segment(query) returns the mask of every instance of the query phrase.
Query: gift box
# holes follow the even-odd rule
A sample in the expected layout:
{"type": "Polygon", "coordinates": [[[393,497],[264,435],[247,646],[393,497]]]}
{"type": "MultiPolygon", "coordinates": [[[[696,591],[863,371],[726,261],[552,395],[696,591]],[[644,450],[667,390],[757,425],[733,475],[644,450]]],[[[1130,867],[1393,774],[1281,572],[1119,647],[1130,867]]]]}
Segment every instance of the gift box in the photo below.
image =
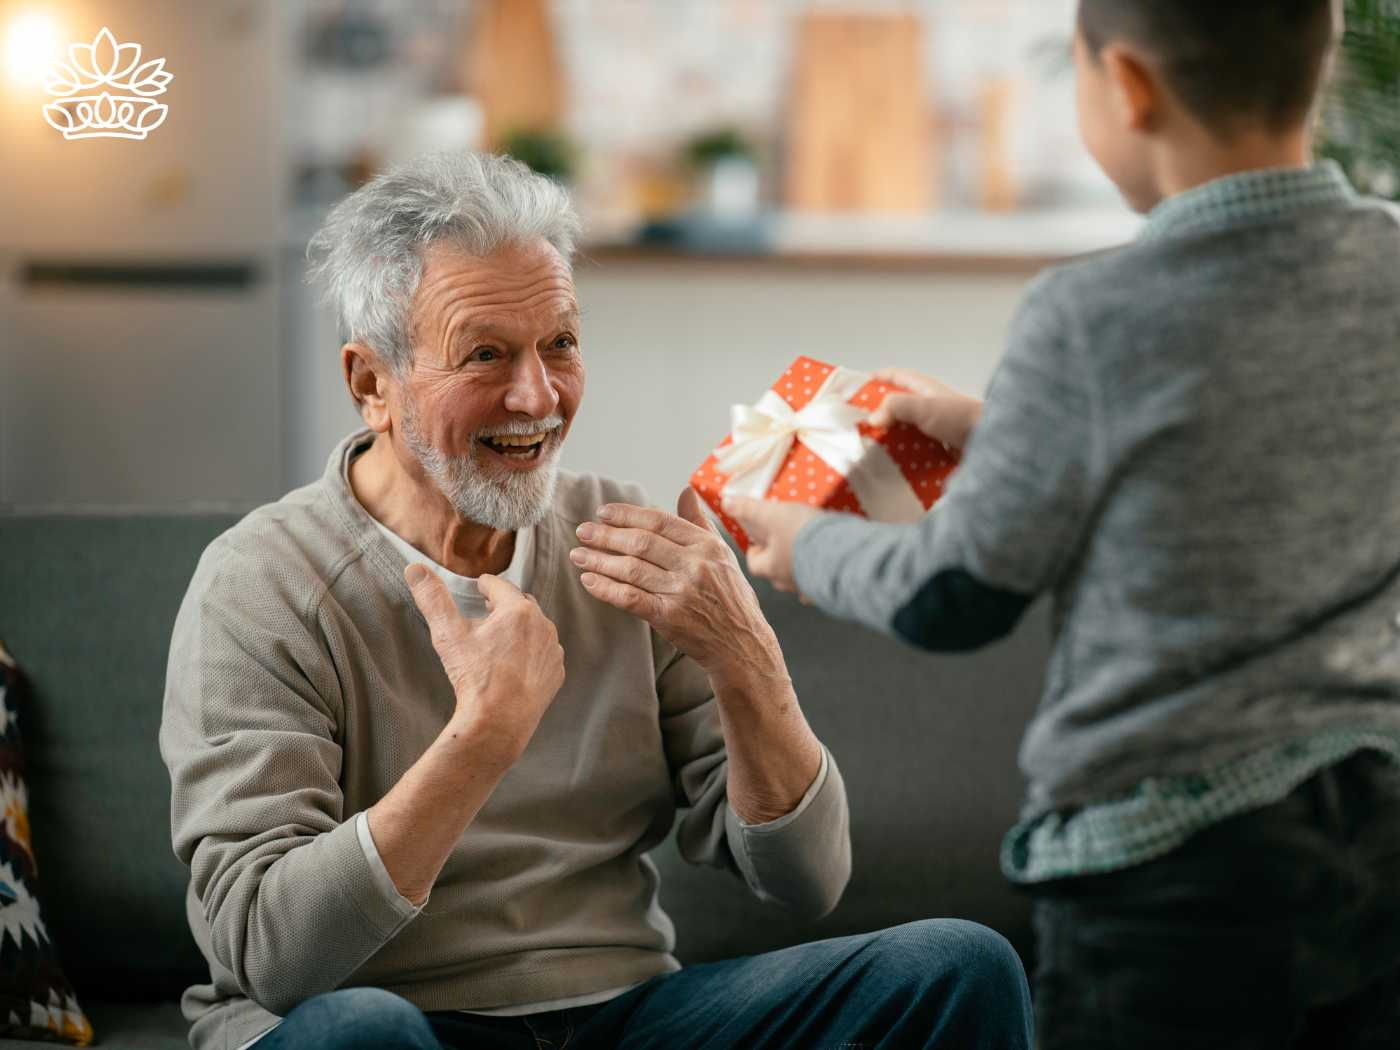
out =
{"type": "Polygon", "coordinates": [[[742,550],[750,545],[739,523],[724,514],[721,504],[725,494],[803,503],[827,510],[848,512],[886,523],[918,520],[941,497],[948,477],[958,465],[959,455],[906,423],[874,428],[866,420],[888,394],[900,389],[861,373],[800,356],[756,405],[737,405],[732,409],[731,433],[691,478],[691,484],[718,516],[742,550]]]}

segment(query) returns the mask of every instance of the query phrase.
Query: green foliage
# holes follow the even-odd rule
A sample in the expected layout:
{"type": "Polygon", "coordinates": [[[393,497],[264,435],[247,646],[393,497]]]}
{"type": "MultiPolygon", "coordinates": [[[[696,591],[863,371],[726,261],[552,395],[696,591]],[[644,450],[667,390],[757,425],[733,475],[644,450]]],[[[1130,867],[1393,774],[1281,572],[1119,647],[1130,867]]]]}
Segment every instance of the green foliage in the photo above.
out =
{"type": "Polygon", "coordinates": [[[691,139],[685,146],[684,154],[686,162],[693,168],[702,170],[711,166],[720,160],[732,157],[754,159],[756,149],[741,130],[733,127],[722,127],[701,134],[691,139]]]}
{"type": "Polygon", "coordinates": [[[1400,200],[1400,0],[1345,0],[1347,25],[1338,72],[1325,108],[1319,153],[1340,162],[1360,190],[1400,200]]]}
{"type": "Polygon", "coordinates": [[[539,174],[563,183],[568,182],[575,174],[577,163],[577,150],[573,142],[561,133],[549,131],[528,129],[516,129],[504,136],[501,145],[501,151],[517,159],[539,174]]]}

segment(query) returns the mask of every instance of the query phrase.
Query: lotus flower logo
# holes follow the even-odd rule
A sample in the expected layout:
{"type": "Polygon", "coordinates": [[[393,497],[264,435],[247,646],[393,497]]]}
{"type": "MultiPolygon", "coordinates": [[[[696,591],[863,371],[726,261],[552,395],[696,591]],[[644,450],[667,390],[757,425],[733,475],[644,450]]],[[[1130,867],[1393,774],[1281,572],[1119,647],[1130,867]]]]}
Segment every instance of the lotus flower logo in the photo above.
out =
{"type": "Polygon", "coordinates": [[[169,106],[156,102],[153,97],[164,93],[174,76],[164,70],[164,58],[141,63],[141,45],[133,43],[119,44],[108,28],[102,28],[91,44],[70,44],[67,63],[55,63],[44,84],[48,93],[61,99],[44,107],[44,120],[70,140],[101,137],[143,140],[167,118],[169,106]]]}

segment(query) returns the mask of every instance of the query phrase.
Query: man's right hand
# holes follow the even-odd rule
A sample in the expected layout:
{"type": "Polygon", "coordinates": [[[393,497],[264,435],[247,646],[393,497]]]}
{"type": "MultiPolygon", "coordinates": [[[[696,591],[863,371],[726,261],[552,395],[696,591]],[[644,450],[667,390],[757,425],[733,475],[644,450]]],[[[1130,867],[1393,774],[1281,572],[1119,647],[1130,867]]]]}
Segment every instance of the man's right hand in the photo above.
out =
{"type": "Polygon", "coordinates": [[[514,757],[523,751],[564,681],[564,655],[555,627],[534,600],[507,581],[486,574],[478,579],[489,613],[483,620],[469,620],[460,613],[441,579],[421,565],[409,565],[404,573],[415,600],[429,627],[431,640],[457,697],[456,719],[478,739],[494,741],[514,757]]]}
{"type": "Polygon", "coordinates": [[[981,414],[982,403],[979,399],[965,395],[937,379],[906,369],[884,369],[873,374],[876,379],[903,388],[903,392],[889,393],[869,419],[874,426],[888,426],[898,423],[911,424],[927,436],[953,449],[961,449],[966,443],[981,414]]]}

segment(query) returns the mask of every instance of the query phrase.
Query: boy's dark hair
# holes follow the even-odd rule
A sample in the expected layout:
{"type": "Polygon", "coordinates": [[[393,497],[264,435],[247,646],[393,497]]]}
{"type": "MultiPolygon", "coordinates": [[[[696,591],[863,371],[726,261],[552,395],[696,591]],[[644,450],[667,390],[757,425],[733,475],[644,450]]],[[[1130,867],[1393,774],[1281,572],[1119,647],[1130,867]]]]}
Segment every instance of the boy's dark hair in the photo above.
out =
{"type": "Polygon", "coordinates": [[[1210,131],[1223,139],[1250,127],[1263,127],[1272,132],[1287,131],[1307,118],[1319,90],[1338,26],[1336,0],[1080,0],[1079,28],[1094,56],[1115,39],[1138,45],[1158,60],[1168,86],[1210,131]]]}

